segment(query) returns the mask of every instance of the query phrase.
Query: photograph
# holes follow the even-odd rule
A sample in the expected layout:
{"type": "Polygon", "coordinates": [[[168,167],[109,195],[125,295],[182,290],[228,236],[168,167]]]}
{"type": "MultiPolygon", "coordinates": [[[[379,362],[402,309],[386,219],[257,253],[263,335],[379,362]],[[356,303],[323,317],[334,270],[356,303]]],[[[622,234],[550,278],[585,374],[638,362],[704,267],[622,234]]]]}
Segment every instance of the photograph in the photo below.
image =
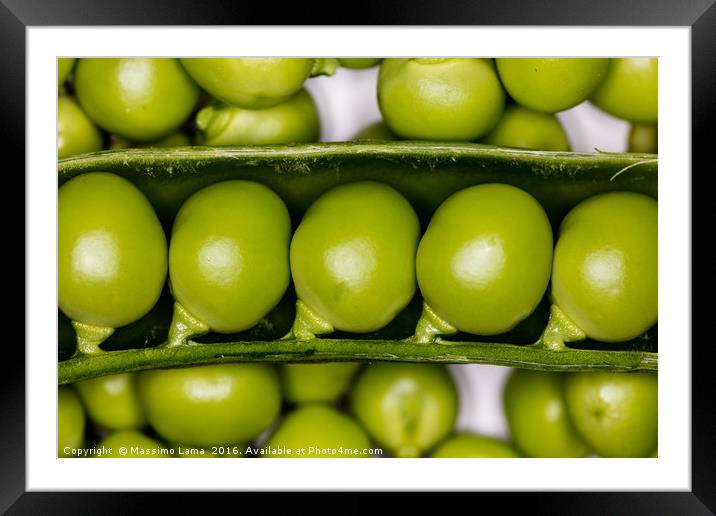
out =
{"type": "Polygon", "coordinates": [[[75,458],[322,458],[656,458],[658,453],[658,58],[466,58],[462,57],[268,58],[65,57],[57,59],[58,273],[59,344],[57,456],[75,458]]]}
{"type": "Polygon", "coordinates": [[[81,502],[90,513],[135,513],[155,493],[181,493],[188,512],[194,495],[335,492],[354,494],[352,506],[367,492],[465,492],[556,515],[579,514],[710,514],[713,473],[709,392],[708,358],[692,342],[691,260],[692,160],[709,124],[708,34],[685,11],[668,23],[655,14],[639,18],[626,8],[622,23],[614,24],[616,5],[602,18],[587,9],[572,19],[530,11],[530,23],[497,12],[483,25],[250,26],[218,21],[214,10],[190,20],[179,14],[161,22],[156,5],[139,24],[135,12],[34,15],[17,5],[11,11],[20,22],[2,36],[25,62],[7,60],[8,125],[24,129],[24,140],[6,142],[24,155],[26,190],[26,332],[23,362],[5,377],[6,417],[0,508],[14,514],[65,513],[81,502]]]}

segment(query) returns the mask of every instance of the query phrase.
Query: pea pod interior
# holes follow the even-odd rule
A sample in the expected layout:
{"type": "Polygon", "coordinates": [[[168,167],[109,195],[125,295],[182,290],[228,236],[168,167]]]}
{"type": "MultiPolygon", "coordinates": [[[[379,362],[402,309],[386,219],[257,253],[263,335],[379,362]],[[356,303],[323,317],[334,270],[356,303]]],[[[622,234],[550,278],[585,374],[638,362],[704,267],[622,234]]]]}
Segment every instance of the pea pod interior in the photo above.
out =
{"type": "MultiPolygon", "coordinates": [[[[564,215],[579,202],[595,194],[612,191],[636,191],[657,198],[657,156],[649,154],[594,153],[588,154],[517,150],[469,143],[393,142],[370,143],[343,142],[287,146],[213,147],[188,147],[105,151],[71,157],[58,161],[58,182],[60,186],[76,175],[96,171],[116,173],[134,183],[151,201],[168,235],[174,217],[185,199],[207,185],[231,179],[246,179],[261,182],[274,190],[289,207],[294,230],[305,211],[320,195],[336,185],[361,180],[377,180],[392,186],[402,193],[415,208],[424,229],[436,208],[452,193],[472,185],[497,182],[511,184],[532,194],[546,210],[555,231],[564,215]]],[[[421,301],[417,297],[387,328],[365,335],[333,334],[330,339],[316,339],[328,343],[340,340],[354,350],[314,359],[376,359],[375,354],[355,352],[381,342],[393,343],[386,350],[394,351],[403,339],[412,335],[420,313],[421,301]]],[[[138,322],[118,330],[101,348],[107,350],[151,347],[165,340],[171,316],[171,298],[166,290],[155,309],[138,322]]],[[[295,313],[295,295],[291,290],[276,309],[256,327],[240,334],[202,337],[201,342],[243,343],[261,341],[261,354],[266,355],[273,341],[280,347],[277,340],[289,330],[295,313]]],[[[534,342],[546,325],[550,304],[545,298],[535,313],[509,333],[487,339],[461,333],[449,338],[456,343],[484,342],[523,345],[534,342]]],[[[654,327],[643,337],[618,346],[586,341],[570,347],[614,353],[645,352],[654,355],[657,349],[657,333],[654,327]]],[[[68,358],[72,327],[61,320],[59,326],[60,358],[68,358]]],[[[598,355],[579,360],[597,361],[598,355]]],[[[410,360],[408,356],[396,358],[410,360]]]]}

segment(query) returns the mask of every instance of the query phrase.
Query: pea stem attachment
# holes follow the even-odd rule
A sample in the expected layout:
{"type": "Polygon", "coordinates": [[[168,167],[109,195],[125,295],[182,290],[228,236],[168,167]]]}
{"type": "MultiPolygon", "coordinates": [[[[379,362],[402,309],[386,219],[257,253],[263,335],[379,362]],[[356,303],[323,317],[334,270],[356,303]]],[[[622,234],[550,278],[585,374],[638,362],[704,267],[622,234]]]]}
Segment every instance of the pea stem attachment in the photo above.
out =
{"type": "Polygon", "coordinates": [[[95,354],[104,352],[98,347],[114,333],[115,329],[110,327],[106,327],[87,324],[76,321],[71,321],[77,336],[77,354],[95,354]]]}
{"type": "Polygon", "coordinates": [[[303,302],[299,299],[296,303],[296,316],[291,331],[281,340],[299,339],[297,340],[308,340],[315,339],[317,335],[328,334],[335,331],[332,325],[303,302]]]}
{"type": "Polygon", "coordinates": [[[170,327],[167,341],[161,346],[171,348],[187,345],[190,338],[206,334],[210,329],[208,325],[204,323],[194,316],[179,302],[175,302],[172,321],[170,327]]]}
{"type": "Polygon", "coordinates": [[[331,76],[335,74],[336,71],[340,64],[338,58],[316,58],[313,67],[310,73],[310,77],[313,77],[323,75],[331,76]]]}
{"type": "Polygon", "coordinates": [[[416,326],[415,334],[405,340],[421,344],[434,343],[439,336],[456,334],[458,330],[448,322],[442,318],[424,301],[421,316],[416,326]]]}
{"type": "Polygon", "coordinates": [[[566,343],[580,341],[586,338],[585,332],[580,328],[556,305],[552,304],[550,308],[550,314],[548,323],[538,341],[532,345],[536,347],[542,347],[554,351],[562,351],[567,349],[566,343]]]}

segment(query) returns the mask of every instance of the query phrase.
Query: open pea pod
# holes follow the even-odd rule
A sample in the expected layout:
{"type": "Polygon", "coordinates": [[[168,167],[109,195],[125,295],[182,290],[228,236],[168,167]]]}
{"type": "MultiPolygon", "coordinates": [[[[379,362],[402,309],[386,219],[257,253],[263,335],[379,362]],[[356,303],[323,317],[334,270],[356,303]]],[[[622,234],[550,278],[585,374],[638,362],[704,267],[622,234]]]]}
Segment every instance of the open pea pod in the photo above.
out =
{"type": "MultiPolygon", "coordinates": [[[[97,171],[111,172],[129,180],[148,197],[168,234],[179,207],[194,193],[211,184],[232,179],[254,180],[270,187],[287,203],[295,227],[310,204],[333,186],[359,180],[377,180],[393,186],[412,203],[424,228],[435,210],[450,194],[472,185],[497,182],[511,184],[532,194],[545,209],[555,230],[567,211],[589,196],[612,191],[634,191],[656,198],[658,161],[656,155],[604,153],[589,154],[530,151],[471,144],[416,142],[392,142],[384,143],[328,143],[292,146],[232,147],[194,147],[106,151],[67,158],[58,162],[59,186],[79,174],[97,171]]],[[[418,295],[387,327],[364,336],[337,332],[328,338],[280,339],[290,330],[296,313],[295,294],[290,290],[281,303],[254,328],[234,335],[209,334],[179,347],[164,347],[171,317],[171,298],[166,291],[153,311],[139,321],[117,331],[101,347],[108,352],[89,355],[63,353],[62,344],[72,341],[70,324],[59,325],[60,357],[69,357],[59,363],[59,384],[110,374],[154,368],[223,362],[263,361],[268,362],[393,361],[494,364],[544,370],[570,370],[657,371],[657,328],[630,342],[610,345],[587,340],[565,346],[545,345],[543,336],[555,323],[547,295],[535,312],[510,332],[487,339],[461,333],[425,343],[413,337],[421,315],[421,301],[418,295]]]]}

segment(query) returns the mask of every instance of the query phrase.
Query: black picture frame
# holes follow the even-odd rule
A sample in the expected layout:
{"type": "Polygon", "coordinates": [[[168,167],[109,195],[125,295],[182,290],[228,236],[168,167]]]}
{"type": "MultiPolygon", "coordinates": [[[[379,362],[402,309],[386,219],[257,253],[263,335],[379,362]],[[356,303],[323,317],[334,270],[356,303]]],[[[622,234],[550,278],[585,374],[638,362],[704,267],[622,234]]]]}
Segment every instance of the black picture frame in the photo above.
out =
{"type": "MultiPolygon", "coordinates": [[[[691,28],[692,46],[692,148],[694,168],[705,161],[707,143],[713,145],[714,101],[713,89],[716,85],[716,6],[713,0],[613,0],[597,2],[590,0],[517,1],[513,0],[459,1],[428,4],[401,0],[396,2],[372,2],[350,8],[352,25],[427,25],[682,26],[691,28]]],[[[343,25],[340,15],[329,20],[326,9],[302,3],[276,8],[276,4],[244,4],[237,2],[200,2],[185,0],[124,0],[117,2],[90,0],[0,0],[0,61],[4,76],[0,83],[2,103],[0,131],[7,155],[16,158],[13,177],[3,179],[25,194],[25,175],[16,171],[25,169],[25,31],[29,26],[134,25],[281,25],[285,23],[312,25],[343,25]]],[[[716,510],[716,426],[711,395],[716,391],[708,357],[712,345],[704,340],[692,347],[692,486],[691,492],[539,493],[480,494],[482,504],[494,497],[502,510],[528,505],[533,514],[713,514],[716,510]]],[[[25,485],[25,369],[25,354],[16,336],[6,337],[7,345],[3,351],[6,365],[0,378],[0,437],[0,510],[13,514],[59,514],[80,512],[90,514],[125,514],[142,510],[148,502],[146,493],[27,493],[25,485]]],[[[187,513],[194,507],[184,494],[158,494],[165,509],[176,503],[187,513]]],[[[371,505],[355,493],[352,508],[366,511],[371,505]]],[[[695,224],[705,220],[694,217],[695,224]]],[[[667,343],[681,347],[685,343],[667,343]]],[[[420,496],[411,499],[420,502],[420,496]]]]}

